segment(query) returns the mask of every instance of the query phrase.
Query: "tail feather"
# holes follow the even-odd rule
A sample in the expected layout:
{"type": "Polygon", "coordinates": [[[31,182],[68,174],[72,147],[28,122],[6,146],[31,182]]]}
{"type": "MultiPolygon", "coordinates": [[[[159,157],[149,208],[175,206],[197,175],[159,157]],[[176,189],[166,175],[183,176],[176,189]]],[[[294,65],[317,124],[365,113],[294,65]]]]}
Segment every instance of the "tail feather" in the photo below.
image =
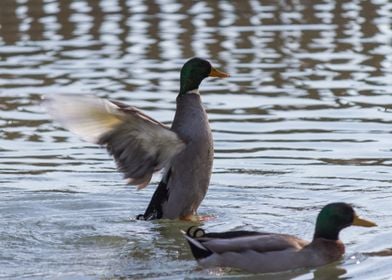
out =
{"type": "Polygon", "coordinates": [[[145,220],[150,220],[159,219],[163,218],[164,213],[163,212],[163,203],[167,201],[169,197],[168,186],[167,188],[167,183],[171,175],[171,169],[169,169],[158,186],[152,197],[150,202],[145,212],[142,216],[143,216],[145,220]]]}
{"type": "Polygon", "coordinates": [[[197,238],[190,236],[189,233],[186,233],[182,231],[182,232],[184,235],[184,236],[188,242],[189,245],[192,253],[196,260],[202,259],[208,257],[213,254],[213,252],[204,246],[201,242],[197,240],[197,238]]]}

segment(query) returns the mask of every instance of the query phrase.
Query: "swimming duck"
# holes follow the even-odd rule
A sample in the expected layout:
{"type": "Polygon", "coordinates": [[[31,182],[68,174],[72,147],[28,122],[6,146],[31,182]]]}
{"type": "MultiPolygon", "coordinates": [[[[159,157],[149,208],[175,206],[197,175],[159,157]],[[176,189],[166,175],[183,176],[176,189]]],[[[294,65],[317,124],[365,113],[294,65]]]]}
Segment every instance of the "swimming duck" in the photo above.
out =
{"type": "Polygon", "coordinates": [[[140,219],[149,220],[162,218],[191,220],[195,218],[196,212],[207,191],[210,180],[214,153],[212,136],[206,112],[202,104],[199,90],[199,86],[206,77],[215,77],[224,78],[230,75],[213,68],[209,61],[199,58],[192,58],[183,65],[180,76],[180,89],[176,101],[176,112],[171,128],[169,128],[138,110],[137,108],[115,101],[83,96],[56,95],[48,98],[45,103],[49,113],[58,121],[71,131],[88,141],[105,146],[110,154],[114,157],[118,168],[123,173],[129,184],[137,185],[138,189],[142,189],[148,185],[154,172],[164,169],[162,178],[145,212],[136,218],[140,219]]]}
{"type": "Polygon", "coordinates": [[[345,203],[331,203],[322,208],[317,218],[314,236],[311,242],[306,241],[291,235],[274,233],[247,231],[233,231],[218,233],[205,233],[203,229],[194,227],[189,228],[185,235],[191,249],[193,255],[201,266],[208,267],[217,266],[238,268],[255,273],[264,273],[285,271],[300,268],[307,268],[321,266],[337,260],[341,258],[345,251],[344,245],[339,239],[339,232],[346,227],[353,225],[368,227],[376,226],[376,224],[370,221],[358,217],[352,207],[345,203]]]}

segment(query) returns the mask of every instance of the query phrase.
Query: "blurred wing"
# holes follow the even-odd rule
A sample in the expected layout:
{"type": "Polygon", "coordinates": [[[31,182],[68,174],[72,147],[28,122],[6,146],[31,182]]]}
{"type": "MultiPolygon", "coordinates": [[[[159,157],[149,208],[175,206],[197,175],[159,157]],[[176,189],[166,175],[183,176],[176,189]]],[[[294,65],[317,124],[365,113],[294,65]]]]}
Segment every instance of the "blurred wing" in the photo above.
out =
{"type": "Polygon", "coordinates": [[[133,107],[120,103],[92,97],[56,95],[52,97],[47,98],[44,103],[50,115],[62,124],[68,129],[81,137],[87,141],[105,146],[109,152],[115,159],[119,170],[124,173],[128,183],[136,185],[140,188],[145,187],[150,181],[153,173],[161,169],[176,155],[184,149],[185,145],[177,134],[159,122],[149,117],[133,107]]]}

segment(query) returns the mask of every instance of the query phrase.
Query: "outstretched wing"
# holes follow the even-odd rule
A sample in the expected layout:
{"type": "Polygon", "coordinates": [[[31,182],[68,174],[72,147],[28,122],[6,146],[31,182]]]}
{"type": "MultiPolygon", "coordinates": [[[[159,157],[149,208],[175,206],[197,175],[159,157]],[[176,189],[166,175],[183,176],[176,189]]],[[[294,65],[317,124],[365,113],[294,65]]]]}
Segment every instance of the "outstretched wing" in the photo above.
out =
{"type": "Polygon", "coordinates": [[[128,106],[121,103],[92,97],[80,96],[57,95],[46,98],[44,104],[51,116],[71,131],[80,136],[87,141],[105,146],[109,152],[115,159],[119,170],[124,173],[128,183],[136,185],[140,188],[147,186],[151,179],[153,173],[161,169],[176,155],[184,149],[185,145],[175,132],[172,131],[161,123],[149,117],[134,107],[128,106]]]}

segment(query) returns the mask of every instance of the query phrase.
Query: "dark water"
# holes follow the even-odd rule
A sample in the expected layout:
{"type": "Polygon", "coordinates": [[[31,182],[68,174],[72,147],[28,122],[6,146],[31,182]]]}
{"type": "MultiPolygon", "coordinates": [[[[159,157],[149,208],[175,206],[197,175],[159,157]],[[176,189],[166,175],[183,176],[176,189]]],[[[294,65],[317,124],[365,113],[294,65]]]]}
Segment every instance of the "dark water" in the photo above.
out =
{"type": "Polygon", "coordinates": [[[391,191],[392,179],[392,2],[384,0],[362,1],[218,1],[59,0],[1,0],[0,8],[0,278],[65,279],[211,279],[215,278],[232,279],[388,279],[392,277],[391,261],[392,221],[391,191]],[[209,230],[249,229],[285,232],[311,238],[315,217],[321,206],[332,201],[345,201],[353,204],[359,213],[377,222],[380,227],[367,229],[353,227],[342,232],[341,238],[348,245],[344,260],[319,269],[255,277],[245,273],[227,270],[202,270],[193,260],[179,230],[190,224],[170,221],[148,222],[134,221],[133,217],[144,211],[155,186],[139,192],[123,183],[111,159],[104,150],[87,143],[53,123],[40,105],[42,95],[69,94],[87,94],[124,101],[138,107],[154,118],[169,124],[174,114],[175,98],[179,88],[179,68],[191,56],[201,56],[209,59],[219,68],[231,74],[231,78],[224,80],[209,79],[201,84],[202,97],[209,114],[215,140],[216,156],[210,189],[199,213],[216,217],[203,225],[209,230]]]}

